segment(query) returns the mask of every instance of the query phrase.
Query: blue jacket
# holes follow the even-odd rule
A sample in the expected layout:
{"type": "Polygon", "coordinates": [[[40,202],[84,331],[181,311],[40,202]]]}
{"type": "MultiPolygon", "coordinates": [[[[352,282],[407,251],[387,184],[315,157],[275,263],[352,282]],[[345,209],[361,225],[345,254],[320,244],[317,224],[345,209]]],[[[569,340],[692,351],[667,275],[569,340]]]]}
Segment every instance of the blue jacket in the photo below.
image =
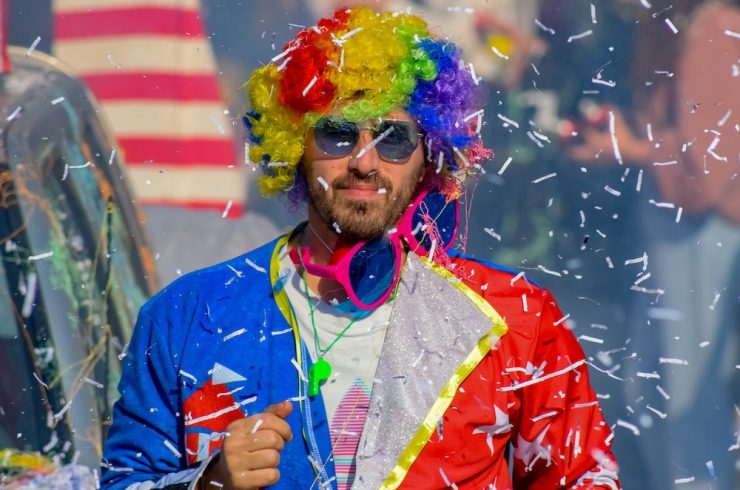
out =
{"type": "Polygon", "coordinates": [[[154,489],[172,485],[183,487],[195,477],[201,462],[220,445],[219,433],[214,427],[225,427],[228,420],[261,412],[269,405],[288,399],[295,399],[293,412],[287,418],[295,437],[282,451],[280,464],[281,480],[273,488],[308,488],[316,481],[332,481],[334,467],[330,457],[331,445],[326,413],[321,395],[310,399],[304,396],[310,358],[292,326],[292,314],[277,271],[278,249],[288,238],[284,236],[251,252],[218,265],[189,274],[172,283],[143,306],[127,351],[119,389],[122,397],[114,405],[112,425],[104,448],[102,488],[118,489],[148,481],[157,482],[154,489]],[[317,471],[310,460],[323,462],[317,471]]]}

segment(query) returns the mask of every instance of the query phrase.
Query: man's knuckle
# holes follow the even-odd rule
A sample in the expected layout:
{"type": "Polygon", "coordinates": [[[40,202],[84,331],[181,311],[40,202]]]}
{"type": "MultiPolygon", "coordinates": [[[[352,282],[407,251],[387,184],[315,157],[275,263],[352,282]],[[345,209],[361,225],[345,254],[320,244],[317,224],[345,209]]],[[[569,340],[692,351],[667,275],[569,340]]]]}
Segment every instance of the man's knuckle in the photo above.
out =
{"type": "Polygon", "coordinates": [[[276,468],[270,468],[266,473],[268,484],[274,484],[278,482],[280,478],[280,471],[276,468]]]}
{"type": "Polygon", "coordinates": [[[269,450],[267,454],[268,465],[276,468],[280,461],[280,455],[279,451],[275,450],[269,450]]]}
{"type": "Polygon", "coordinates": [[[277,432],[273,431],[267,431],[266,430],[265,435],[266,440],[270,447],[277,447],[281,444],[282,440],[282,438],[277,432]]]}

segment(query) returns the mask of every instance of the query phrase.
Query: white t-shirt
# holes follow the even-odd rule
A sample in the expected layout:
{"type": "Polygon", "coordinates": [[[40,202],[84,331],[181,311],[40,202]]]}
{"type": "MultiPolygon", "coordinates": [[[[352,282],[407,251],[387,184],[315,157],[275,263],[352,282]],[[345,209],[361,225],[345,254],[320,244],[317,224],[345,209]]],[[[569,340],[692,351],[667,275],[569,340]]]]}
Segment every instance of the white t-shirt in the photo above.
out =
{"type": "MultiPolygon", "coordinates": [[[[358,405],[366,404],[369,400],[378,363],[392,309],[392,302],[387,302],[365,317],[357,320],[336,342],[324,356],[325,360],[330,363],[332,370],[330,377],[321,387],[328,418],[332,431],[354,431],[347,427],[357,425],[350,420],[335,427],[335,415],[343,419],[345,415],[351,415],[358,405]]],[[[296,315],[300,335],[307,348],[314,363],[318,357],[313,327],[311,321],[311,312],[304,282],[288,255],[286,246],[280,253],[280,276],[284,281],[285,290],[296,315]]],[[[314,310],[314,320],[321,348],[325,350],[353,319],[354,314],[342,312],[334,306],[323,301],[309,290],[311,304],[314,310]]],[[[333,441],[337,434],[332,432],[333,441]]]]}

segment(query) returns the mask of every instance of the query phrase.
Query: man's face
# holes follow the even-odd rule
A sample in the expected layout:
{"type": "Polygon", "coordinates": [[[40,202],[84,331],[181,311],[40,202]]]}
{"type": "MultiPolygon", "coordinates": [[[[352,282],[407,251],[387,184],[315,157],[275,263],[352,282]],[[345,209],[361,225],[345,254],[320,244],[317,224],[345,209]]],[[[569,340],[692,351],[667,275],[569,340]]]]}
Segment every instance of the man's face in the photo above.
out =
{"type": "MultiPolygon", "coordinates": [[[[414,192],[424,173],[424,157],[422,145],[418,143],[412,155],[403,162],[384,161],[375,148],[361,152],[373,140],[372,131],[362,129],[359,141],[349,155],[337,158],[329,156],[318,147],[311,129],[306,137],[306,148],[303,159],[303,170],[307,181],[309,204],[330,228],[339,227],[341,236],[355,241],[372,239],[382,234],[387,227],[393,225],[407,207],[414,192]]],[[[411,117],[403,111],[393,111],[386,115],[385,119],[412,121],[411,117]]]]}

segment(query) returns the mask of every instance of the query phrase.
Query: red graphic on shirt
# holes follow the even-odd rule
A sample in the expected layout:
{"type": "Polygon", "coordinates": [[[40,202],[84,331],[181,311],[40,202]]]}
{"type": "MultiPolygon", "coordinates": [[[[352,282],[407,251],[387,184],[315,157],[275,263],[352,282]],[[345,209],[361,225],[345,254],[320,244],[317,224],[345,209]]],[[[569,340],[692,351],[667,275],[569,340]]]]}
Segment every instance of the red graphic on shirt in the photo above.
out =
{"type": "Polygon", "coordinates": [[[244,416],[240,406],[236,401],[225,384],[214,384],[212,380],[208,380],[183,403],[187,459],[189,464],[204,460],[221,446],[222,434],[230,423],[244,416]]]}

